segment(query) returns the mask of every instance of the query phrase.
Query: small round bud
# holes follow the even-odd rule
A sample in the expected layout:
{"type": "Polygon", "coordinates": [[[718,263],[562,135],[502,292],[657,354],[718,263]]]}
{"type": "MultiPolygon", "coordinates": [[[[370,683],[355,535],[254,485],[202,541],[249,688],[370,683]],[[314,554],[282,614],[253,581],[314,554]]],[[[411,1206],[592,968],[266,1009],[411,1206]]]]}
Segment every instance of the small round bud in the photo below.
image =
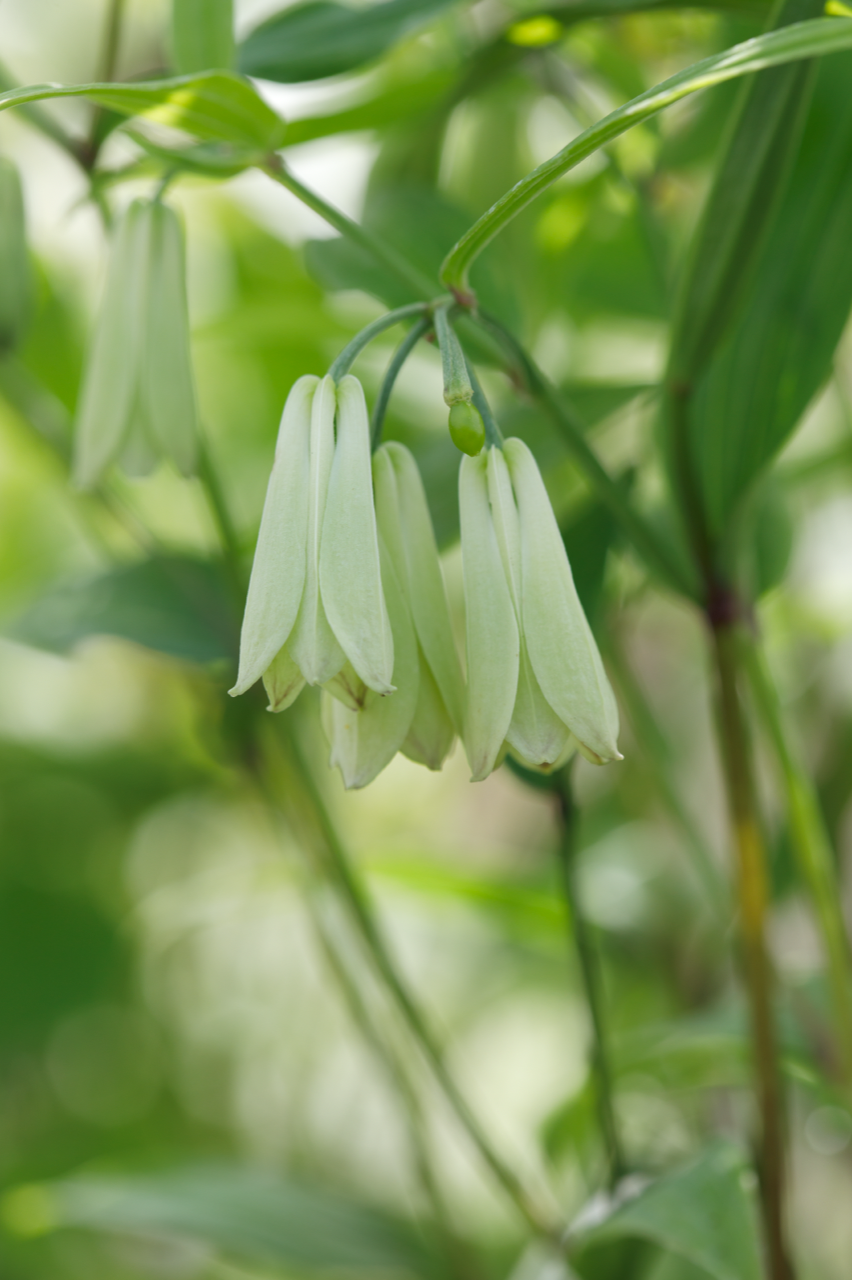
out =
{"type": "Polygon", "coordinates": [[[481,451],[485,442],[485,430],[483,420],[479,412],[473,404],[462,401],[451,405],[449,412],[449,430],[453,442],[460,451],[471,456],[477,456],[481,451]]]}

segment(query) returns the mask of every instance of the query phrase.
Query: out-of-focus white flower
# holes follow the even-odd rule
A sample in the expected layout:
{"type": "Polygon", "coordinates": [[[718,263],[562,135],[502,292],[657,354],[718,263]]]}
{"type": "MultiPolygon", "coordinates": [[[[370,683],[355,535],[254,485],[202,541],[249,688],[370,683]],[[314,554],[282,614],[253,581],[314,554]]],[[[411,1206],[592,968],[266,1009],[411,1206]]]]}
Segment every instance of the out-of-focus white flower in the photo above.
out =
{"type": "Polygon", "coordinates": [[[406,447],[390,442],[377,450],[372,463],[383,583],[394,641],[393,697],[381,697],[358,680],[355,672],[345,666],[336,681],[326,687],[336,697],[323,699],[323,721],[331,746],[331,763],[339,767],[347,788],[366,786],[389,762],[398,751],[435,770],[440,768],[461,725],[463,696],[461,674],[451,630],[448,606],[428,506],[416,463],[406,447]]]}
{"type": "Polygon", "coordinates": [[[238,696],[263,676],[273,712],[290,706],[306,682],[327,687],[336,698],[348,699],[362,685],[380,695],[394,693],[394,643],[382,583],[371,474],[369,426],[363,392],[357,379],[348,375],[337,386],[332,378],[303,377],[294,384],[284,409],[261,522],[242,629],[238,679],[231,693],[238,696]]]}
{"type": "Polygon", "coordinates": [[[504,448],[490,447],[477,457],[464,457],[460,473],[461,528],[466,610],[467,684],[464,741],[474,781],[487,777],[508,747],[526,764],[553,768],[568,758],[575,747],[596,764],[621,759],[617,748],[618,714],[614,696],[576,591],[564,546],[540,473],[530,450],[519,439],[509,439],[504,448]]]}
{"type": "Polygon", "coordinates": [[[184,475],[195,470],[197,450],[197,412],[191,361],[186,291],[183,232],[176,212],[159,201],[135,200],[121,218],[114,238],[104,297],[85,371],[75,433],[74,472],[76,482],[84,488],[95,483],[110,464],[117,461],[130,475],[148,474],[162,457],[170,458],[184,475]]]}

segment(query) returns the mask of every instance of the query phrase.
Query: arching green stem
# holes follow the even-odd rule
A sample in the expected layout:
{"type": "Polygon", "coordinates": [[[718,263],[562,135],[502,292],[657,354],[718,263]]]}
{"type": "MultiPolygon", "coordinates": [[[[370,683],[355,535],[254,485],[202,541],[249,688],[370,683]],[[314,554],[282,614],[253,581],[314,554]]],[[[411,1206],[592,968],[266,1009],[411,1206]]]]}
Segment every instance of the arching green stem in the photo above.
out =
{"type": "Polygon", "coordinates": [[[422,316],[428,308],[427,303],[413,303],[393,310],[378,318],[358,333],[335,359],[329,371],[331,377],[338,382],[346,375],[360,352],[377,336],[402,320],[415,316],[422,316]]]}
{"type": "Polygon", "coordinates": [[[427,334],[432,324],[430,317],[424,315],[410,330],[398,347],[387,370],[374,406],[371,425],[371,439],[373,452],[380,446],[386,412],[395,383],[403,366],[419,340],[427,334]]]}
{"type": "Polygon", "coordinates": [[[564,148],[524,177],[483,214],[450,251],[441,267],[441,281],[455,293],[463,295],[468,292],[468,275],[471,265],[492,239],[542,192],[583,160],[630,128],[694,92],[772,66],[852,48],[852,20],[845,18],[821,18],[790,25],[754,38],[695,64],[635,98],[586,130],[564,148]]]}

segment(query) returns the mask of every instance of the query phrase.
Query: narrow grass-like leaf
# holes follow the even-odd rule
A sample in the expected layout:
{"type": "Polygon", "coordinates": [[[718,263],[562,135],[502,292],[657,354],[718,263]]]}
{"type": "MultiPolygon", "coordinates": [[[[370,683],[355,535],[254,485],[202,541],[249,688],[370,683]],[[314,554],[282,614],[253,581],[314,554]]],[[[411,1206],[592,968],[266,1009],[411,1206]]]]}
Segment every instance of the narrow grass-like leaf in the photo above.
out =
{"type": "Polygon", "coordinates": [[[174,79],[126,84],[93,83],[73,86],[43,84],[13,89],[0,94],[0,110],[44,99],[71,97],[85,97],[99,105],[129,116],[144,116],[194,135],[199,139],[229,142],[266,153],[281,146],[284,138],[285,123],[263,100],[248,81],[228,71],[217,71],[174,79]]]}
{"type": "MultiPolygon", "coordinates": [[[[730,129],[726,151],[716,173],[682,280],[677,310],[673,322],[669,369],[669,380],[687,384],[710,358],[713,349],[744,290],[753,261],[795,157],[814,78],[814,63],[800,62],[765,70],[743,85],[730,129]]],[[[784,0],[773,25],[778,28],[822,13],[822,0],[784,0]]]]}

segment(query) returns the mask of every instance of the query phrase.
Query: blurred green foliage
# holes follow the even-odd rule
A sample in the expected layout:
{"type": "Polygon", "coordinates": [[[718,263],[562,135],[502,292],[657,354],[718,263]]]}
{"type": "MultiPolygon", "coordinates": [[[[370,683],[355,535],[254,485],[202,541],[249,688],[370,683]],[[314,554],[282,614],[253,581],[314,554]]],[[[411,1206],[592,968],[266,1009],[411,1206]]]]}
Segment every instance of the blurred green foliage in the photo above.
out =
{"type": "MultiPolygon", "coordinates": [[[[0,201],[0,1250],[3,1280],[442,1275],[567,1280],[566,1262],[531,1241],[438,1093],[315,858],[323,839],[305,818],[306,791],[286,753],[298,737],[342,839],[362,871],[403,970],[448,1045],[451,1065],[498,1148],[572,1227],[569,1265],[580,1280],[751,1280],[761,1274],[748,1170],[748,1037],[732,951],[724,796],[712,741],[711,693],[700,622],[648,575],[544,411],[503,371],[493,343],[465,331],[501,425],[529,442],[544,472],[583,601],[623,707],[622,765],[573,768],[580,903],[601,956],[619,1126],[634,1182],[620,1205],[599,1200],[605,1160],[588,1057],[590,1025],[554,859],[557,829],[554,787],[506,768],[472,788],[459,751],[439,778],[398,759],[365,794],[344,795],[328,772],[315,700],[258,731],[259,702],[229,702],[242,601],[282,404],[297,376],[322,372],[363,323],[417,295],[359,246],[306,219],[291,198],[246,168],[283,140],[285,161],[433,281],[451,244],[503,191],[600,115],[684,66],[763,30],[766,6],[602,3],[548,7],[538,44],[529,7],[390,0],[378,5],[236,6],[237,63],[290,118],[287,131],[245,82],[220,74],[185,98],[165,77],[231,59],[220,7],[216,39],[174,43],[164,7],[128,0],[113,74],[125,87],[53,107],[40,135],[23,109],[0,116],[0,149],[23,177],[26,241],[12,200],[0,201]],[[209,482],[158,474],[80,495],[66,481],[72,423],[113,208],[155,185],[174,160],[170,195],[187,219],[194,358],[209,482]],[[257,768],[265,742],[285,760],[274,788],[257,768]],[[161,122],[118,129],[126,114],[154,106],[161,122]],[[389,1060],[413,1083],[421,1118],[389,1060]]],[[[553,186],[488,249],[471,276],[482,303],[515,331],[559,388],[622,491],[685,556],[662,453],[667,349],[703,208],[739,208],[739,230],[693,296],[716,299],[710,318],[687,306],[695,332],[689,459],[721,563],[750,601],[837,854],[838,892],[848,897],[852,729],[850,241],[850,56],[841,53],[806,75],[797,63],[747,87],[718,87],[627,134],[553,186]],[[778,131],[753,190],[754,148],[729,142],[755,91],[772,97],[778,131]]],[[[772,943],[793,1149],[793,1245],[807,1280],[846,1280],[850,1250],[850,1118],[819,937],[788,831],[783,788],[762,730],[754,734],[772,867],[772,943]]],[[[461,613],[456,454],[445,432],[438,353],[421,343],[392,397],[386,434],[410,446],[422,470],[455,612],[461,613]]],[[[9,1],[1,15],[5,83],[94,83],[107,5],[9,1]]],[[[373,399],[399,332],[379,341],[355,366],[373,399]]],[[[178,5],[185,35],[205,6],[178,5]]]]}

